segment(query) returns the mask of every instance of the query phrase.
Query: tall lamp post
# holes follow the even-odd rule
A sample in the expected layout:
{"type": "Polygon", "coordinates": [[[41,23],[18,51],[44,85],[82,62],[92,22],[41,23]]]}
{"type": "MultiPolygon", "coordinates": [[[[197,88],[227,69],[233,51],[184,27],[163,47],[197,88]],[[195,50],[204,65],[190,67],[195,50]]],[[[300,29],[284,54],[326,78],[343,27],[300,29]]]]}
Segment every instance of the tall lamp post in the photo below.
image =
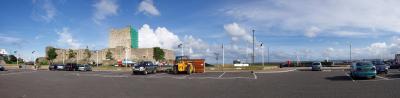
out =
{"type": "Polygon", "coordinates": [[[259,42],[261,43],[260,46],[262,50],[262,65],[264,68],[264,51],[263,42],[259,42]]]}
{"type": "Polygon", "coordinates": [[[254,63],[255,56],[255,52],[254,54],[255,49],[255,45],[254,40],[255,42],[255,38],[254,34],[255,30],[252,30],[253,38],[252,36],[253,40],[252,38],[253,42],[253,46],[252,53],[253,51],[252,56],[252,63],[254,66],[255,61],[254,63]]]}
{"type": "Polygon", "coordinates": [[[97,68],[99,65],[98,62],[99,64],[98,55],[98,50],[96,50],[96,64],[97,68]]]}
{"type": "Polygon", "coordinates": [[[224,44],[222,44],[222,57],[223,55],[222,62],[222,72],[224,68],[224,44]]]}
{"type": "Polygon", "coordinates": [[[18,61],[19,62],[18,58],[19,58],[17,51],[14,51],[15,54],[17,58],[17,63],[16,61],[17,67],[19,65],[18,61]]]}
{"type": "Polygon", "coordinates": [[[180,48],[181,48],[181,55],[184,56],[183,45],[182,43],[177,46],[180,48]]]}

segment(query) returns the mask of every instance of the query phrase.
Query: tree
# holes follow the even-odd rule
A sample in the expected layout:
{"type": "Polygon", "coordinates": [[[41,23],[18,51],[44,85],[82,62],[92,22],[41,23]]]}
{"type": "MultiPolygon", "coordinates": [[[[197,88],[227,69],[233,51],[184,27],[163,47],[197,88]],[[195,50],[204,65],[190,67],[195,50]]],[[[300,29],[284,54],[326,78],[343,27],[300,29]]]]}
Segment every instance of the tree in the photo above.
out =
{"type": "Polygon", "coordinates": [[[17,62],[17,57],[13,55],[9,55],[9,60],[12,64],[13,63],[17,62]]]}
{"type": "Polygon", "coordinates": [[[87,48],[86,47],[84,54],[86,54],[86,59],[89,59],[91,57],[91,53],[89,49],[87,48]]]}
{"type": "Polygon", "coordinates": [[[106,57],[106,59],[111,60],[113,60],[112,56],[112,52],[111,54],[110,50],[107,50],[106,57]]]}
{"type": "Polygon", "coordinates": [[[59,55],[56,53],[56,49],[52,47],[51,46],[47,52],[47,60],[51,61],[50,62],[50,64],[52,64],[54,59],[57,59],[55,58],[59,55]]]}
{"type": "Polygon", "coordinates": [[[153,58],[157,61],[164,60],[165,53],[164,52],[160,47],[154,47],[153,50],[153,58]]]}
{"type": "Polygon", "coordinates": [[[69,59],[74,58],[76,58],[74,57],[78,54],[71,49],[69,49],[68,53],[68,57],[69,59]]]}

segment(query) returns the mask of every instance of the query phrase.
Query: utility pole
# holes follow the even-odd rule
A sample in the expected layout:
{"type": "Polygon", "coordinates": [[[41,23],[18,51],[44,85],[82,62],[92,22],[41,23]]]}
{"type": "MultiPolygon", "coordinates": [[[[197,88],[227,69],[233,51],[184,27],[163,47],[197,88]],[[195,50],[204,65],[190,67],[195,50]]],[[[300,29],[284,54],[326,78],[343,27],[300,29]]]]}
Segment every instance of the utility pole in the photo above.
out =
{"type": "Polygon", "coordinates": [[[253,66],[255,62],[254,63],[255,56],[255,52],[254,54],[255,49],[255,45],[254,40],[255,42],[255,38],[254,34],[255,30],[252,30],[253,38],[252,36],[253,40],[253,47],[252,60],[252,62],[253,66]]]}

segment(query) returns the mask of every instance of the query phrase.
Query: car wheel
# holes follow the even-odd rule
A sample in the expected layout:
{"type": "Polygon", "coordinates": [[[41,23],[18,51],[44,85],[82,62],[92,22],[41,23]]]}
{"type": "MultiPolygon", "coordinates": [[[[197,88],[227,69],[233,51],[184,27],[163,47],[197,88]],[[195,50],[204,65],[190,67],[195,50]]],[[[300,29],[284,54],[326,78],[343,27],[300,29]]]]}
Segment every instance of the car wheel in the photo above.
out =
{"type": "Polygon", "coordinates": [[[176,66],[175,68],[174,66],[173,71],[174,74],[178,74],[178,70],[176,66]]]}
{"type": "Polygon", "coordinates": [[[145,75],[149,74],[148,73],[146,69],[143,73],[145,75]]]}
{"type": "Polygon", "coordinates": [[[188,75],[189,74],[190,76],[191,72],[190,68],[191,66],[190,65],[186,67],[186,71],[188,75]]]}
{"type": "Polygon", "coordinates": [[[136,75],[136,72],[132,71],[132,75],[136,75]]]}
{"type": "Polygon", "coordinates": [[[156,73],[156,69],[155,68],[152,72],[154,75],[156,73]]]}

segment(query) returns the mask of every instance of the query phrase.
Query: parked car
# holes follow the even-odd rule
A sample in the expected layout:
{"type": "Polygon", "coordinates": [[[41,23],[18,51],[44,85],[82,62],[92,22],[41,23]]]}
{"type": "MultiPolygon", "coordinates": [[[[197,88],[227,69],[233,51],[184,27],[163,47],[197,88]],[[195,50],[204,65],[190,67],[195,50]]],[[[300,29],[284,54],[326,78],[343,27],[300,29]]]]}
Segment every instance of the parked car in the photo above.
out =
{"type": "Polygon", "coordinates": [[[64,70],[69,71],[73,71],[78,70],[77,64],[75,63],[69,63],[64,66],[64,70]]]}
{"type": "Polygon", "coordinates": [[[350,67],[350,76],[353,78],[375,78],[377,73],[376,68],[372,63],[373,62],[365,61],[361,61],[353,63],[350,67]]]}
{"type": "Polygon", "coordinates": [[[79,71],[92,71],[92,67],[90,65],[86,64],[78,64],[78,66],[77,66],[79,71]]]}
{"type": "Polygon", "coordinates": [[[321,62],[314,62],[313,64],[312,62],[311,69],[313,71],[322,71],[322,66],[321,62]]]}
{"type": "Polygon", "coordinates": [[[132,68],[133,71],[132,74],[136,74],[141,73],[145,75],[149,73],[149,72],[153,73],[157,73],[156,72],[158,65],[153,64],[151,61],[145,61],[141,62],[137,64],[133,67],[132,68]]]}
{"type": "Polygon", "coordinates": [[[389,66],[382,61],[373,61],[373,63],[376,68],[377,74],[381,74],[382,73],[387,74],[388,72],[389,66]]]}
{"type": "Polygon", "coordinates": [[[49,70],[53,71],[56,70],[64,70],[65,69],[65,65],[61,64],[53,64],[49,66],[49,70]]]}
{"type": "Polygon", "coordinates": [[[4,66],[2,65],[0,65],[0,71],[5,71],[6,70],[4,66]]]}

